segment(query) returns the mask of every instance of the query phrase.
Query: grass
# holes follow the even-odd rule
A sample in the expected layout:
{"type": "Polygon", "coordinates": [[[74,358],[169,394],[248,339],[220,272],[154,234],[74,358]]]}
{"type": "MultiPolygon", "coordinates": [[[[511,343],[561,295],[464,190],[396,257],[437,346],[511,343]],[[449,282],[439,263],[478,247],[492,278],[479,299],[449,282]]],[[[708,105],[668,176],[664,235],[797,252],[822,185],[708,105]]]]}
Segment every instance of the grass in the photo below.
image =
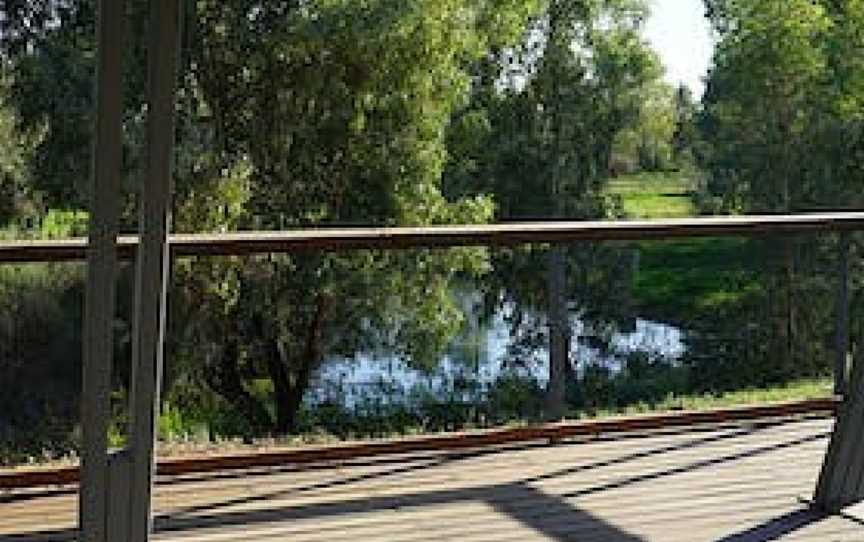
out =
{"type": "Polygon", "coordinates": [[[25,220],[11,223],[5,226],[0,225],[0,240],[47,239],[56,239],[69,237],[82,236],[86,234],[88,222],[88,213],[84,211],[68,211],[52,209],[40,217],[31,217],[25,220]]]}
{"type": "MultiPolygon", "coordinates": [[[[733,314],[762,289],[759,263],[763,256],[760,242],[747,238],[725,237],[721,238],[699,238],[671,241],[650,241],[637,243],[639,250],[639,264],[633,287],[633,293],[640,315],[647,318],[675,323],[686,328],[716,326],[716,319],[733,314]]],[[[610,182],[608,192],[619,197],[628,218],[688,217],[698,215],[691,196],[695,186],[685,173],[644,173],[620,177],[610,182]]],[[[595,416],[684,409],[699,410],[749,404],[801,400],[828,396],[833,392],[831,378],[799,381],[776,387],[735,391],[719,394],[670,396],[658,402],[633,404],[618,410],[599,410],[595,416]]]]}
{"type": "MultiPolygon", "coordinates": [[[[759,289],[754,263],[759,255],[754,242],[744,238],[697,238],[679,241],[652,241],[637,243],[640,250],[639,270],[634,285],[634,294],[637,304],[644,316],[683,324],[706,314],[715,314],[735,306],[759,289]]],[[[657,218],[688,217],[698,214],[691,198],[694,184],[687,173],[669,172],[665,173],[643,173],[619,177],[610,182],[608,192],[619,197],[628,218],[657,218]]]]}
{"type": "Polygon", "coordinates": [[[695,216],[696,212],[692,199],[694,184],[687,174],[676,172],[661,172],[659,173],[641,173],[619,177],[610,181],[607,192],[612,195],[616,195],[621,198],[625,214],[630,218],[646,219],[651,218],[667,218],[695,216]]]}
{"type": "MultiPolygon", "coordinates": [[[[833,382],[828,378],[795,381],[781,386],[730,391],[722,394],[700,394],[670,395],[661,401],[652,403],[641,402],[614,409],[603,408],[571,411],[567,418],[571,421],[581,419],[599,419],[608,417],[687,410],[706,410],[771,403],[790,402],[831,397],[833,382]]],[[[396,430],[367,432],[361,431],[341,435],[329,432],[322,428],[299,435],[274,439],[257,439],[254,444],[242,444],[236,439],[225,439],[214,443],[187,441],[180,443],[170,440],[159,443],[164,453],[182,455],[186,453],[199,451],[203,446],[211,451],[220,451],[250,448],[266,448],[270,446],[302,447],[350,441],[401,438],[408,436],[436,434],[445,434],[449,431],[443,428],[431,429],[421,426],[407,425],[396,430]]],[[[523,427],[537,422],[529,419],[512,418],[485,428],[523,427]]],[[[469,423],[460,425],[459,430],[481,429],[469,423]]]]}
{"type": "Polygon", "coordinates": [[[670,396],[658,403],[638,403],[615,410],[601,409],[591,414],[590,418],[600,418],[619,415],[686,410],[709,410],[722,408],[808,400],[829,397],[833,394],[833,380],[829,378],[796,380],[787,384],[768,388],[756,388],[731,391],[718,394],[709,394],[670,396]]]}
{"type": "Polygon", "coordinates": [[[659,241],[643,242],[639,244],[640,253],[639,270],[635,280],[633,293],[639,307],[662,319],[683,323],[705,314],[716,314],[737,305],[760,290],[756,265],[759,255],[757,245],[749,239],[733,238],[705,238],[670,242],[659,241]]]}
{"type": "MultiPolygon", "coordinates": [[[[445,434],[449,431],[442,428],[432,429],[418,425],[407,425],[396,430],[382,431],[359,431],[342,435],[327,431],[322,428],[297,435],[275,438],[260,438],[251,443],[238,438],[218,437],[212,442],[206,432],[193,435],[169,431],[163,433],[171,423],[172,408],[160,416],[159,424],[161,436],[158,445],[158,455],[174,457],[207,453],[215,454],[241,452],[264,451],[288,447],[306,447],[345,442],[400,438],[419,435],[445,434]]],[[[823,398],[831,396],[833,381],[828,378],[795,381],[785,385],[768,388],[757,388],[726,392],[721,394],[692,394],[670,395],[658,402],[640,402],[614,409],[601,407],[596,409],[571,411],[567,417],[571,421],[665,412],[705,410],[823,398]]],[[[55,454],[34,455],[23,459],[14,455],[4,456],[4,450],[0,449],[0,466],[13,468],[28,465],[63,466],[78,464],[78,455],[72,450],[60,457],[55,454]]],[[[531,425],[533,420],[511,418],[486,428],[501,429],[531,425]]],[[[459,430],[481,429],[468,423],[460,426],[459,430]]]]}

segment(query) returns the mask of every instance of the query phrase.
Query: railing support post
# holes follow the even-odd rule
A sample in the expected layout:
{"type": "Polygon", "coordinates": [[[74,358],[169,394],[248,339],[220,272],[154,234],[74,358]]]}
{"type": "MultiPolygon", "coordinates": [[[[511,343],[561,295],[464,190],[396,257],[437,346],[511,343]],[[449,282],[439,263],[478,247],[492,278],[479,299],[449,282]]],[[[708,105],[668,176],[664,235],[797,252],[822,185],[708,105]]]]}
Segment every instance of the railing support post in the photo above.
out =
{"type": "Polygon", "coordinates": [[[854,359],[849,382],[846,378],[849,364],[849,256],[850,244],[849,233],[843,232],[840,239],[840,271],[837,307],[837,320],[835,382],[835,392],[843,395],[844,400],[839,410],[833,433],[823,464],[814,497],[814,504],[824,511],[835,513],[864,499],[864,454],[860,453],[864,445],[864,363],[854,359]]]}
{"type": "Polygon", "coordinates": [[[140,241],[137,258],[133,347],[130,441],[130,479],[129,542],[147,542],[152,528],[151,499],[155,462],[156,419],[158,414],[163,367],[167,288],[169,277],[170,259],[168,243],[172,185],[176,89],[181,25],[180,16],[181,2],[177,0],[151,0],[148,59],[148,106],[146,168],[140,199],[140,241]]]}
{"type": "Polygon", "coordinates": [[[81,418],[83,437],[79,502],[79,521],[82,542],[108,542],[109,503],[114,499],[109,496],[109,467],[107,433],[110,416],[110,398],[114,344],[113,331],[116,291],[118,218],[122,155],[123,69],[126,1],[122,0],[100,0],[98,7],[97,35],[98,51],[96,90],[96,118],[94,136],[87,257],[87,282],[85,294],[81,418]]]}
{"type": "Polygon", "coordinates": [[[834,394],[842,396],[848,392],[849,348],[849,268],[850,234],[846,232],[842,232],[839,237],[838,258],[838,286],[835,312],[836,316],[835,339],[834,394]]]}
{"type": "Polygon", "coordinates": [[[831,513],[835,513],[864,499],[864,456],[861,452],[864,441],[864,397],[861,392],[864,385],[864,363],[854,363],[849,390],[839,410],[835,426],[822,468],[813,501],[818,508],[831,513]]]}
{"type": "Polygon", "coordinates": [[[125,449],[110,454],[108,462],[108,494],[109,498],[108,507],[107,540],[112,541],[126,540],[128,536],[129,524],[129,509],[130,495],[129,491],[130,461],[129,450],[125,449]]]}

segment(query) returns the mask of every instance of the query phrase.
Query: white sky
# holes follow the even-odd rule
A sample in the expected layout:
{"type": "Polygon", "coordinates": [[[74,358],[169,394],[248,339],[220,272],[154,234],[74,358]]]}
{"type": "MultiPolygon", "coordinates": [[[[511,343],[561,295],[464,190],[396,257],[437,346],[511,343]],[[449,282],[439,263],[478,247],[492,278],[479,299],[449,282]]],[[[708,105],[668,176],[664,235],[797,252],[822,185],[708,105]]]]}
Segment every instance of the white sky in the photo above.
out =
{"type": "Polygon", "coordinates": [[[700,98],[704,90],[704,84],[702,80],[706,73],[710,62],[713,49],[708,22],[704,17],[704,8],[702,0],[651,0],[652,15],[647,24],[646,34],[655,49],[660,55],[666,67],[666,80],[676,86],[682,82],[693,90],[695,98],[700,98]]]}

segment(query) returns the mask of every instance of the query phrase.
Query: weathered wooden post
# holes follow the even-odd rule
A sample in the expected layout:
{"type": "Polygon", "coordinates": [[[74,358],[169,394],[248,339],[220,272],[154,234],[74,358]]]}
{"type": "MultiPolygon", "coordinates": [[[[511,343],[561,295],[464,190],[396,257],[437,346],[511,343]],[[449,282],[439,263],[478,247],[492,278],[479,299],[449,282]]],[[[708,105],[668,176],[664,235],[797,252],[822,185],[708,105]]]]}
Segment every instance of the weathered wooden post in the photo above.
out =
{"type": "Polygon", "coordinates": [[[97,34],[98,52],[96,86],[96,118],[94,136],[87,264],[84,323],[81,421],[83,434],[81,461],[81,481],[79,497],[79,521],[82,542],[109,542],[108,525],[110,503],[108,470],[109,466],[107,434],[110,412],[110,398],[114,344],[113,331],[116,291],[118,215],[121,180],[123,95],[123,69],[126,1],[122,0],[100,0],[98,6],[97,34]]]}
{"type": "Polygon", "coordinates": [[[88,273],[85,312],[82,424],[84,435],[80,499],[81,540],[87,542],[148,541],[151,528],[151,498],[154,469],[155,426],[161,383],[169,260],[168,237],[170,226],[176,85],[180,36],[180,0],[151,0],[148,60],[148,117],[146,167],[140,202],[140,241],[137,254],[136,298],[134,315],[130,447],[109,457],[107,435],[110,412],[111,370],[113,362],[113,323],[115,310],[118,224],[122,152],[123,85],[122,78],[126,8],[124,0],[99,0],[97,106],[88,255],[88,273]]]}
{"type": "Polygon", "coordinates": [[[170,259],[168,241],[170,226],[174,141],[175,108],[181,21],[181,0],[151,0],[148,57],[148,112],[146,146],[146,171],[141,189],[139,230],[140,242],[138,250],[133,338],[133,359],[130,407],[129,537],[129,542],[147,542],[152,527],[151,499],[155,462],[156,419],[158,415],[163,364],[167,288],[170,272],[170,259]]]}
{"type": "MultiPolygon", "coordinates": [[[[814,504],[824,511],[835,513],[846,507],[864,500],[864,417],[864,363],[859,359],[853,359],[851,377],[848,384],[842,376],[838,375],[837,385],[845,392],[814,496],[814,504]]],[[[844,375],[847,369],[848,322],[838,332],[837,370],[844,375]]],[[[844,233],[841,242],[841,297],[848,297],[848,262],[849,240],[848,234],[844,233]]],[[[838,309],[838,325],[842,317],[848,319],[848,306],[838,309]]],[[[859,357],[856,351],[855,358],[859,357]]]]}

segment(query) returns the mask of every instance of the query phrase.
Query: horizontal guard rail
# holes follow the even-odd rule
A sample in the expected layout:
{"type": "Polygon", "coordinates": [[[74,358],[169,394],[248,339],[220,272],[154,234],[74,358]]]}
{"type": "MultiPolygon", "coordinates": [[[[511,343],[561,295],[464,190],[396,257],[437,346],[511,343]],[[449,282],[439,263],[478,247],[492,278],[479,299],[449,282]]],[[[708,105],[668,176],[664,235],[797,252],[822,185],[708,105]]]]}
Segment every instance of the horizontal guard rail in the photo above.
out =
{"type": "MultiPolygon", "coordinates": [[[[383,228],[323,228],[278,232],[247,232],[216,234],[172,235],[169,242],[173,257],[244,255],[318,250],[333,251],[383,249],[439,248],[486,245],[504,246],[531,243],[558,243],[582,241],[625,241],[698,237],[751,236],[864,230],[864,212],[844,213],[697,218],[642,221],[539,222],[520,224],[383,228]]],[[[404,440],[228,456],[164,460],[158,463],[159,475],[176,475],[258,467],[309,464],[319,462],[423,451],[452,451],[486,446],[548,439],[552,440],[640,430],[665,429],[703,424],[726,423],[772,417],[835,412],[839,402],[836,397],[776,405],[666,414],[574,423],[557,424],[404,440]]],[[[85,261],[87,254],[87,239],[0,242],[0,264],[85,261]]],[[[79,477],[78,467],[0,471],[0,491],[51,485],[77,484],[79,477]]],[[[121,236],[117,243],[118,258],[133,260],[138,243],[138,236],[121,236]]]]}
{"type": "MultiPolygon", "coordinates": [[[[581,241],[624,241],[696,237],[745,236],[864,230],[864,212],[845,213],[712,217],[642,221],[610,221],[542,222],[484,225],[378,228],[317,228],[282,232],[245,232],[214,234],[179,234],[171,236],[169,242],[174,257],[246,255],[264,253],[283,253],[309,250],[334,251],[378,249],[444,248],[462,246],[496,246],[532,243],[559,243],[581,241]]],[[[0,242],[0,263],[39,263],[81,261],[86,259],[87,239],[0,242]]],[[[121,236],[117,242],[118,258],[128,260],[134,258],[138,236],[121,236]]]]}
{"type": "MultiPolygon", "coordinates": [[[[840,403],[836,397],[793,402],[702,411],[694,411],[647,415],[482,431],[449,435],[330,446],[301,448],[290,450],[159,460],[156,473],[163,476],[174,476],[267,467],[300,466],[389,455],[422,452],[450,452],[492,446],[580,437],[595,437],[637,431],[662,430],[710,424],[722,424],[805,415],[834,414],[840,403]]],[[[79,477],[78,467],[24,469],[0,472],[0,491],[48,486],[77,484],[79,477]]]]}

